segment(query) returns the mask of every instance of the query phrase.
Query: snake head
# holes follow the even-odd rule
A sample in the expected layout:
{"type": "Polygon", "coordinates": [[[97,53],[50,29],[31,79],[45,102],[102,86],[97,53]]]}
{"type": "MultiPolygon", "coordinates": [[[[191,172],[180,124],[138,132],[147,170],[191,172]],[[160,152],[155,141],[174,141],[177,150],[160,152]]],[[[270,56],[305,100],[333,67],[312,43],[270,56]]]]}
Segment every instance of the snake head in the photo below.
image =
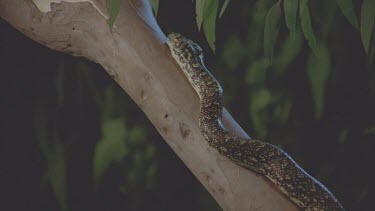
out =
{"type": "Polygon", "coordinates": [[[188,63],[190,64],[203,65],[203,52],[200,46],[189,39],[188,39],[180,34],[173,32],[169,34],[167,39],[167,43],[175,60],[182,64],[186,64],[188,63]]]}

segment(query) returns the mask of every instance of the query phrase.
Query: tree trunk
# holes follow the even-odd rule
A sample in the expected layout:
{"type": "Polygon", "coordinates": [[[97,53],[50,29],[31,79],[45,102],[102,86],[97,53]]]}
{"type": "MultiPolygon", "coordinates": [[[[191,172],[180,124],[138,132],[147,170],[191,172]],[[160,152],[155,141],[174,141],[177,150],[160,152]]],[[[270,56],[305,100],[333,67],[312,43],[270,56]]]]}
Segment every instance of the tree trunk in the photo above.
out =
{"type": "MultiPolygon", "coordinates": [[[[119,14],[112,32],[107,23],[106,0],[92,0],[88,2],[78,2],[84,0],[66,0],[71,2],[52,3],[50,13],[46,4],[43,10],[40,4],[36,6],[32,0],[0,0],[0,16],[17,29],[32,39],[52,49],[60,51],[76,56],[83,56],[94,62],[99,63],[140,107],[169,145],[216,200],[224,210],[298,210],[284,196],[262,177],[235,164],[215,151],[206,144],[198,128],[199,100],[196,94],[173,59],[165,42],[166,38],[154,19],[148,0],[125,0],[119,14]]],[[[226,127],[240,136],[248,137],[224,108],[223,120],[226,127]]],[[[48,0],[58,2],[60,0],[48,0]]]]}

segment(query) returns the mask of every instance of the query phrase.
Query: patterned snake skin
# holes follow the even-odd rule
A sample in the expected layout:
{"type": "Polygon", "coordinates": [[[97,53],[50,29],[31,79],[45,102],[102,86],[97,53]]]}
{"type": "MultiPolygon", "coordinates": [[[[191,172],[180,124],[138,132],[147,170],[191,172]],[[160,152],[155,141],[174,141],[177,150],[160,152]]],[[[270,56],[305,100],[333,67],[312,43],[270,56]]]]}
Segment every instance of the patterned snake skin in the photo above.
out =
{"type": "Polygon", "coordinates": [[[267,178],[279,188],[279,190],[286,194],[287,198],[296,204],[303,210],[325,210],[329,211],[344,210],[342,206],[329,190],[302,169],[284,152],[275,146],[261,141],[239,137],[227,131],[222,124],[223,94],[221,86],[206,68],[204,64],[202,50],[197,44],[177,33],[171,33],[168,37],[167,43],[170,49],[172,55],[199,96],[201,103],[199,121],[199,126],[204,138],[210,146],[217,150],[219,153],[229,158],[239,165],[259,173],[267,178]]]}

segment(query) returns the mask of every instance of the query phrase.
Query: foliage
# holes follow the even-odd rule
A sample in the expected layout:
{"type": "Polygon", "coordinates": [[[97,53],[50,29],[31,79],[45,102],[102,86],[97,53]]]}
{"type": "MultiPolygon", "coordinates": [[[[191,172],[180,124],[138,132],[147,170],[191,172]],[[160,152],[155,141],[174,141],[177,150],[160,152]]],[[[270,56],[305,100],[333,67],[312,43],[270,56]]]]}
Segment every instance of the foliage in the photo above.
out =
{"type": "MultiPolygon", "coordinates": [[[[308,0],[279,0],[274,6],[270,8],[265,21],[264,42],[265,55],[272,61],[274,43],[277,37],[281,17],[281,3],[283,2],[285,22],[292,35],[296,33],[297,19],[297,12],[299,6],[300,10],[299,14],[301,27],[305,37],[309,42],[310,47],[314,50],[317,50],[317,42],[313,30],[310,18],[308,0]]],[[[216,30],[215,30],[219,1],[213,0],[195,0],[196,4],[195,8],[196,12],[196,20],[199,31],[203,23],[205,34],[208,42],[212,50],[215,51],[216,30]]],[[[362,38],[366,52],[369,52],[370,41],[375,21],[373,8],[375,8],[374,1],[370,0],[364,0],[362,4],[361,19],[361,30],[362,38]]],[[[348,20],[354,27],[358,28],[358,22],[353,5],[352,0],[336,0],[337,4],[340,8],[342,12],[348,20]]],[[[117,16],[122,0],[108,0],[108,9],[110,16],[109,24],[111,28],[117,16]]],[[[150,0],[155,15],[157,15],[159,4],[159,0],[150,0]]],[[[219,16],[221,18],[230,1],[228,0],[223,1],[219,16]]]]}
{"type": "Polygon", "coordinates": [[[108,23],[111,29],[112,29],[113,26],[121,7],[123,0],[108,0],[107,2],[107,6],[108,12],[110,16],[108,23]]]}
{"type": "Polygon", "coordinates": [[[307,61],[307,72],[310,83],[312,95],[315,105],[315,116],[317,119],[321,118],[323,112],[324,102],[325,96],[324,95],[326,88],[327,81],[328,81],[331,68],[331,62],[329,52],[327,48],[322,47],[317,50],[316,54],[310,54],[307,61]]]}
{"type": "Polygon", "coordinates": [[[271,64],[273,60],[273,51],[277,36],[279,31],[281,14],[281,7],[279,2],[278,2],[271,8],[267,14],[265,22],[264,33],[264,50],[266,57],[270,60],[271,64]]]}
{"type": "Polygon", "coordinates": [[[46,172],[48,179],[51,184],[54,193],[62,211],[68,210],[67,206],[66,185],[67,187],[66,176],[66,159],[64,151],[65,151],[64,146],[57,134],[57,130],[56,125],[52,124],[51,128],[51,121],[45,112],[46,107],[42,105],[38,105],[35,110],[34,123],[35,131],[38,143],[40,149],[47,161],[48,165],[46,172]]]}
{"type": "Polygon", "coordinates": [[[360,29],[362,37],[363,44],[366,52],[369,53],[370,51],[370,44],[372,35],[374,32],[375,18],[375,14],[374,10],[375,6],[375,1],[371,0],[364,0],[362,5],[361,14],[361,22],[360,29]]]}
{"type": "Polygon", "coordinates": [[[223,17],[222,16],[224,13],[230,1],[231,0],[225,0],[221,9],[219,17],[223,17]]]}
{"type": "Polygon", "coordinates": [[[296,32],[297,28],[297,20],[298,4],[298,0],[284,0],[284,7],[285,21],[288,28],[293,35],[293,37],[296,32]]]}
{"type": "Polygon", "coordinates": [[[300,12],[301,26],[303,33],[305,37],[308,41],[309,45],[312,49],[312,50],[316,51],[317,46],[317,42],[313,31],[311,22],[309,9],[307,4],[308,2],[308,0],[301,0],[300,12]]]}
{"type": "Polygon", "coordinates": [[[112,163],[116,162],[120,162],[128,153],[128,149],[125,144],[126,130],[127,129],[124,122],[122,118],[117,118],[119,119],[114,119],[106,120],[103,124],[102,128],[103,138],[99,140],[95,150],[94,157],[94,169],[93,173],[94,181],[95,186],[97,187],[104,175],[108,170],[112,163]]]}
{"type": "Polygon", "coordinates": [[[159,8],[159,0],[150,0],[152,6],[155,16],[157,16],[159,8]]]}
{"type": "Polygon", "coordinates": [[[216,0],[206,0],[204,1],[203,16],[203,28],[208,42],[212,50],[215,52],[215,44],[216,35],[215,37],[216,29],[215,31],[216,26],[216,22],[218,7],[218,1],[216,0]]]}
{"type": "Polygon", "coordinates": [[[357,17],[354,10],[352,1],[350,0],[336,0],[336,1],[342,12],[348,20],[354,27],[358,28],[358,22],[357,17]]]}

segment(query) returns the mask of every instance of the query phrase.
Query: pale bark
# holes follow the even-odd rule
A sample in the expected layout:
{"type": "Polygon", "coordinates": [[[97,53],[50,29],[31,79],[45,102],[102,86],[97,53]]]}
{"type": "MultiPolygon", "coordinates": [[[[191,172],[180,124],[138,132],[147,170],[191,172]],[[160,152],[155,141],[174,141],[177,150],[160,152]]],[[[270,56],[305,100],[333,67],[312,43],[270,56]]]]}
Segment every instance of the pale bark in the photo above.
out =
{"type": "MultiPolygon", "coordinates": [[[[172,58],[168,48],[165,43],[166,38],[154,19],[148,0],[125,0],[122,8],[115,24],[115,29],[111,32],[108,26],[105,13],[105,0],[93,0],[92,4],[87,2],[79,3],[53,3],[51,12],[45,13],[41,12],[31,0],[0,0],[0,16],[17,29],[32,39],[52,49],[64,52],[72,55],[85,57],[94,62],[99,63],[140,107],[169,145],[216,200],[224,210],[238,211],[245,210],[297,210],[289,201],[262,177],[239,166],[219,154],[208,146],[202,137],[198,127],[199,99],[179,68],[172,58]]],[[[247,136],[225,110],[223,118],[226,127],[241,136],[247,136]]]]}

